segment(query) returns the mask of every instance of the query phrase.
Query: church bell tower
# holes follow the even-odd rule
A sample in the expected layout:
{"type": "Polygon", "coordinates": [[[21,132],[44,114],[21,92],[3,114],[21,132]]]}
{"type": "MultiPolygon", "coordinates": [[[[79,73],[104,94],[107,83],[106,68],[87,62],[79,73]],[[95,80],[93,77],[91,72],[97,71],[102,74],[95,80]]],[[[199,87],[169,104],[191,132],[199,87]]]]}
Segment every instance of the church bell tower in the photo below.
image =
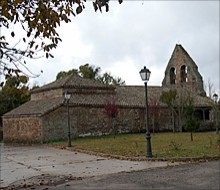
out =
{"type": "Polygon", "coordinates": [[[202,96],[206,96],[206,94],[203,85],[203,80],[198,70],[198,66],[196,64],[186,51],[181,45],[177,44],[174,50],[166,68],[165,72],[165,76],[163,80],[162,85],[163,87],[167,87],[172,89],[174,88],[178,88],[182,87],[183,88],[187,88],[187,90],[194,92],[202,96]]]}

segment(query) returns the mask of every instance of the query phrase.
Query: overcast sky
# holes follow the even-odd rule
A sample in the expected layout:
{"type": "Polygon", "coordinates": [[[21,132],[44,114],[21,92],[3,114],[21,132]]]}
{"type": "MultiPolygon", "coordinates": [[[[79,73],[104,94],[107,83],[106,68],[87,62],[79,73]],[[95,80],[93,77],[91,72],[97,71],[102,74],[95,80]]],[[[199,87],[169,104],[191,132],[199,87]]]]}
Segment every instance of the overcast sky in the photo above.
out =
{"type": "Polygon", "coordinates": [[[79,15],[72,19],[71,23],[61,25],[59,32],[62,41],[54,52],[55,59],[43,59],[35,60],[31,67],[32,71],[38,73],[43,69],[43,73],[40,77],[31,80],[41,85],[54,81],[58,72],[70,70],[86,63],[102,68],[102,72],[111,72],[112,75],[120,77],[125,80],[127,85],[144,85],[138,72],[145,66],[151,70],[151,76],[149,81],[149,85],[161,85],[166,67],[176,44],[181,44],[196,63],[199,71],[203,78],[204,83],[208,83],[209,79],[214,85],[214,89],[218,94],[220,89],[219,78],[220,73],[219,62],[219,1],[124,1],[121,5],[116,1],[110,1],[110,11],[107,13],[94,12],[91,0],[85,3],[86,9],[79,15]]]}

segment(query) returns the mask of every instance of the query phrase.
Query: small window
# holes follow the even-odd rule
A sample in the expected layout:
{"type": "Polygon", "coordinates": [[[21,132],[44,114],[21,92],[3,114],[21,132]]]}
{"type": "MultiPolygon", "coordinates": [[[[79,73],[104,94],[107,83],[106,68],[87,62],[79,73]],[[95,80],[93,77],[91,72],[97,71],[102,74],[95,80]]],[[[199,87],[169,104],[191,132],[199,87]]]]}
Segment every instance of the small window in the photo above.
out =
{"type": "Polygon", "coordinates": [[[210,110],[205,110],[205,120],[210,120],[210,110]]]}
{"type": "Polygon", "coordinates": [[[176,76],[176,72],[175,68],[172,67],[170,70],[170,84],[175,84],[176,76]]]}
{"type": "Polygon", "coordinates": [[[180,77],[181,79],[181,83],[183,83],[187,82],[187,67],[185,65],[181,66],[180,76],[181,75],[180,77]]]}

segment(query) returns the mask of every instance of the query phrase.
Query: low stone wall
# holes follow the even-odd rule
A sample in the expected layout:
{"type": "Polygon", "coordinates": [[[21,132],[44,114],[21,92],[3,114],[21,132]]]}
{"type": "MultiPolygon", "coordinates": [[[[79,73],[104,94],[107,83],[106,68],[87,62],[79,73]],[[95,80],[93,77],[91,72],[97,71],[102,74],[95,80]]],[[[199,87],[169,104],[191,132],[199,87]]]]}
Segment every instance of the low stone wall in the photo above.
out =
{"type": "Polygon", "coordinates": [[[19,118],[3,118],[3,138],[5,143],[25,143],[23,144],[32,143],[40,143],[42,142],[41,129],[40,118],[34,117],[23,117],[19,118]]]}
{"type": "Polygon", "coordinates": [[[77,136],[88,135],[95,135],[110,134],[115,132],[119,133],[132,132],[141,132],[145,129],[144,125],[144,121],[143,112],[141,109],[137,109],[133,108],[134,109],[126,108],[119,108],[119,113],[117,117],[115,118],[110,118],[108,117],[103,113],[104,109],[103,107],[79,107],[75,109],[75,120],[72,120],[74,130],[75,131],[77,136]]]}
{"type": "MultiPolygon", "coordinates": [[[[119,115],[115,119],[109,118],[103,113],[103,107],[90,107],[82,106],[80,107],[70,107],[70,117],[71,135],[72,137],[85,136],[89,135],[94,136],[114,133],[116,128],[117,133],[134,132],[141,132],[145,131],[145,119],[143,110],[141,109],[119,108],[119,115]]],[[[56,140],[67,139],[68,134],[67,115],[67,107],[61,107],[56,110],[47,114],[42,117],[42,125],[44,126],[42,134],[43,134],[43,140],[44,142],[56,140]]]]}
{"type": "MultiPolygon", "coordinates": [[[[140,132],[144,128],[143,121],[143,117],[139,118],[141,113],[139,110],[131,109],[120,109],[118,117],[114,121],[106,116],[103,112],[103,107],[81,107],[70,107],[70,116],[71,136],[74,137],[89,135],[99,135],[113,133],[113,125],[115,126],[118,132],[140,132]]],[[[67,107],[61,107],[56,110],[47,114],[42,117],[43,133],[42,131],[43,137],[43,142],[51,141],[56,140],[67,139],[68,132],[67,117],[67,107]]]]}
{"type": "Polygon", "coordinates": [[[42,115],[42,120],[43,132],[42,130],[43,138],[43,142],[45,142],[57,140],[62,140],[67,138],[67,134],[68,130],[67,125],[67,111],[66,107],[61,107],[57,109],[43,116],[42,115]]]}

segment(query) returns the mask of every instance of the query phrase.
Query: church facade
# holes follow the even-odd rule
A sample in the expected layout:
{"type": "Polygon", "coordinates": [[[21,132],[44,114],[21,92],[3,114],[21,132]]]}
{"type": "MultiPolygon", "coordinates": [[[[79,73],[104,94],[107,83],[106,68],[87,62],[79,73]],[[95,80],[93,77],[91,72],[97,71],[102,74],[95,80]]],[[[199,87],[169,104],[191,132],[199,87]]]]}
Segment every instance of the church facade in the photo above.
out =
{"type": "MultiPolygon", "coordinates": [[[[68,132],[68,116],[67,103],[64,96],[68,90],[72,95],[69,101],[69,108],[71,132],[71,136],[78,137],[76,136],[97,135],[108,134],[113,132],[113,123],[118,133],[135,132],[144,132],[146,119],[145,106],[145,91],[144,86],[117,86],[105,85],[93,80],[82,78],[78,76],[68,76],[41,87],[32,91],[30,101],[7,113],[3,117],[3,136],[4,142],[31,143],[42,143],[55,140],[66,139],[68,132]],[[118,109],[118,116],[113,120],[104,114],[104,106],[109,103],[116,105],[118,109]]],[[[168,92],[169,90],[176,89],[179,97],[185,97],[190,94],[194,100],[196,115],[206,127],[211,120],[212,100],[206,96],[203,86],[203,81],[196,64],[182,46],[177,44],[174,49],[173,53],[166,68],[164,78],[162,82],[162,86],[148,86],[149,113],[150,117],[150,129],[152,132],[161,131],[183,131],[184,117],[182,119],[182,124],[179,123],[179,116],[172,117],[172,114],[167,105],[160,101],[160,97],[163,91],[168,92]]]]}

